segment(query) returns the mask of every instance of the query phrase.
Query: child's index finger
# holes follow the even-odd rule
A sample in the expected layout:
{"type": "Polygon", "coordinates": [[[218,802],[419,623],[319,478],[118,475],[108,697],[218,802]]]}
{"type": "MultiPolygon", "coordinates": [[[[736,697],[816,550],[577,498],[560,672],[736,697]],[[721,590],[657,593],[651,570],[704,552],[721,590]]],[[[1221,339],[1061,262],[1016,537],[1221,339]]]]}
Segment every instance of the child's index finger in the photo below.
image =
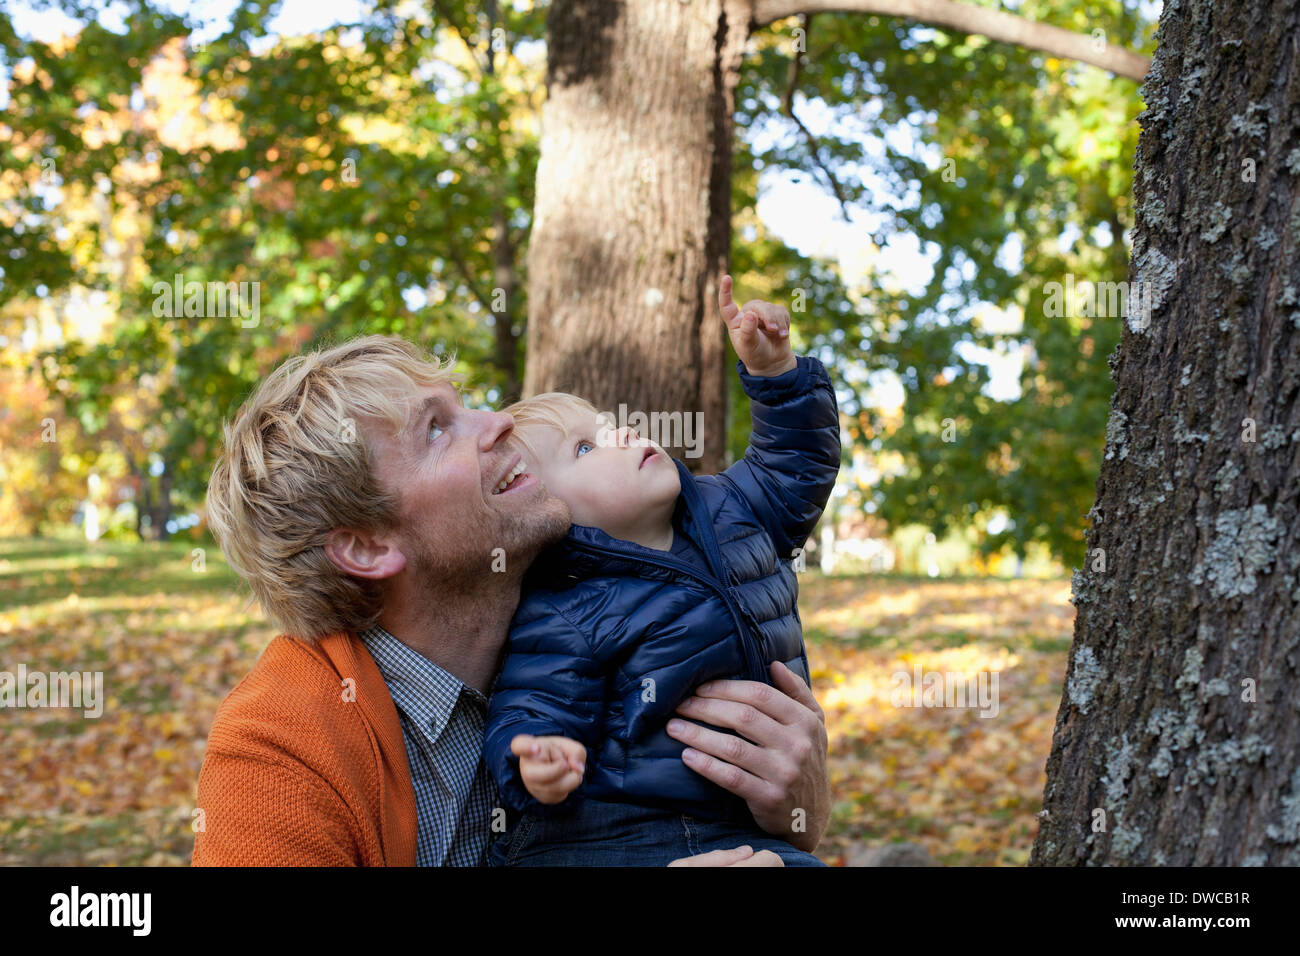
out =
{"type": "Polygon", "coordinates": [[[541,738],[532,735],[520,734],[514,737],[511,742],[511,751],[515,756],[536,759],[546,759],[543,755],[543,749],[545,745],[541,738]]]}
{"type": "Polygon", "coordinates": [[[733,298],[733,280],[729,274],[723,276],[719,286],[719,305],[723,319],[730,326],[734,326],[734,322],[740,311],[733,298]]]}

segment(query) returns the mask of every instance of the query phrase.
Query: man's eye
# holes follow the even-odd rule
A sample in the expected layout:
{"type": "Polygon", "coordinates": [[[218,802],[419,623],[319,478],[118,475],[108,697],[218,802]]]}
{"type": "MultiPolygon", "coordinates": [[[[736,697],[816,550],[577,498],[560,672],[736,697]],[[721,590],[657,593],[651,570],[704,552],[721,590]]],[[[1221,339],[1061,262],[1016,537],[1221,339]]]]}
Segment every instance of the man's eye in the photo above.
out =
{"type": "Polygon", "coordinates": [[[435,440],[445,431],[435,422],[431,422],[429,428],[429,440],[431,444],[435,440]]]}
{"type": "Polygon", "coordinates": [[[578,443],[576,450],[576,455],[580,457],[585,454],[584,449],[588,451],[592,450],[595,447],[593,443],[589,441],[583,440],[578,443]]]}

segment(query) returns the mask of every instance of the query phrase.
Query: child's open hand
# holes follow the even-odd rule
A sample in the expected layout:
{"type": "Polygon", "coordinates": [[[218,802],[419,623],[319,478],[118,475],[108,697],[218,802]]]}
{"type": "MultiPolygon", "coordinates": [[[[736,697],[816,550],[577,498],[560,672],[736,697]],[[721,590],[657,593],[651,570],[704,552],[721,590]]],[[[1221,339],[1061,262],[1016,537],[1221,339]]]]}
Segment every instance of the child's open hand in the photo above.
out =
{"type": "Polygon", "coordinates": [[[724,275],[719,286],[719,301],[722,317],[727,324],[732,345],[751,376],[772,377],[789,371],[797,365],[789,340],[790,315],[784,307],[759,300],[751,300],[738,307],[732,297],[733,282],[730,275],[724,275]]]}
{"type": "Polygon", "coordinates": [[[582,781],[585,770],[586,749],[580,743],[561,736],[538,736],[519,734],[511,740],[511,752],[520,758],[521,777],[526,788],[539,802],[549,805],[562,802],[582,781]]]}

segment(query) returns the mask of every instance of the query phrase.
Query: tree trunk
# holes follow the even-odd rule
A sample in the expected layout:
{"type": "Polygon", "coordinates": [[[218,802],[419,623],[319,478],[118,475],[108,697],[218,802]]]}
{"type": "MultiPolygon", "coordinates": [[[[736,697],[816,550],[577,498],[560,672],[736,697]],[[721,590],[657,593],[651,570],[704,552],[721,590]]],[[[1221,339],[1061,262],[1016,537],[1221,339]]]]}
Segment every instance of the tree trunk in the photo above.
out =
{"type": "MultiPolygon", "coordinates": [[[[519,281],[516,263],[516,249],[510,233],[509,218],[503,186],[497,196],[493,212],[492,256],[494,288],[492,301],[489,306],[494,316],[495,362],[506,378],[497,403],[498,407],[504,407],[520,398],[518,339],[515,329],[517,316],[515,304],[519,281]]],[[[484,74],[495,75],[496,58],[495,39],[500,20],[497,0],[486,0],[484,6],[489,26],[484,52],[484,74]]],[[[491,101],[491,112],[494,129],[501,129],[505,114],[499,101],[491,101]]]]}
{"type": "Polygon", "coordinates": [[[142,541],[146,540],[145,520],[147,516],[151,527],[153,522],[151,490],[147,463],[147,459],[144,468],[137,468],[132,460],[131,469],[136,481],[137,494],[135,499],[136,509],[136,530],[137,538],[142,541]]]}
{"type": "Polygon", "coordinates": [[[159,479],[159,497],[154,519],[154,539],[160,541],[168,540],[172,534],[166,527],[172,516],[172,502],[171,498],[173,469],[169,461],[164,461],[164,466],[159,479]]]}
{"type": "Polygon", "coordinates": [[[494,209],[492,250],[493,254],[494,298],[500,289],[502,308],[494,313],[494,327],[496,346],[496,363],[505,375],[503,391],[498,401],[498,407],[504,407],[520,398],[518,339],[514,327],[516,313],[514,306],[518,284],[518,276],[515,264],[515,249],[510,236],[507,212],[502,199],[494,209]]]}
{"type": "Polygon", "coordinates": [[[1169,0],[1162,15],[1158,48],[1147,83],[1135,183],[1136,217],[1131,277],[1150,298],[1148,312],[1132,304],[1120,349],[1112,360],[1116,385],[1084,567],[1075,574],[1076,629],[1047,772],[1043,812],[1030,864],[1300,865],[1300,612],[1300,545],[1296,512],[1300,493],[1300,261],[1300,6],[1285,0],[1169,0]]]}
{"type": "Polygon", "coordinates": [[[529,328],[525,394],[564,389],[581,395],[620,420],[620,402],[631,412],[681,414],[678,433],[650,435],[703,472],[720,470],[725,449],[728,363],[724,330],[716,305],[718,277],[727,270],[730,238],[730,175],[733,99],[749,17],[748,6],[726,0],[640,0],[636,2],[554,0],[548,15],[548,97],[543,112],[535,211],[529,254],[529,328]],[[690,459],[684,440],[687,420],[703,439],[703,456],[690,459]]]}

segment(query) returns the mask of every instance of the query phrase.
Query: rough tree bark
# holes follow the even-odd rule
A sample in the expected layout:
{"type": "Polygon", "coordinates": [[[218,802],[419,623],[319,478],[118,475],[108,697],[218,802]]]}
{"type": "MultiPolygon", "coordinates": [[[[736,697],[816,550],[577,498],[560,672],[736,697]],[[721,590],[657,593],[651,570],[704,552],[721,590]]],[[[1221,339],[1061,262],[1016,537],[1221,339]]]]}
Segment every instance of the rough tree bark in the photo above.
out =
{"type": "Polygon", "coordinates": [[[718,467],[725,429],[724,330],[716,315],[716,284],[729,259],[733,92],[747,31],[747,18],[725,15],[723,1],[638,0],[634,3],[554,0],[548,18],[548,95],[544,110],[529,263],[529,326],[525,394],[558,389],[579,393],[616,415],[620,401],[631,410],[702,414],[703,436],[712,455],[701,460],[706,469],[718,467]]]}
{"type": "Polygon", "coordinates": [[[1300,7],[1291,0],[1166,0],[1147,85],[1135,181],[1136,215],[1131,280],[1151,295],[1148,313],[1133,309],[1112,364],[1116,385],[1084,568],[1075,573],[1076,629],[1047,772],[1043,812],[1030,864],[1300,865],[1300,524],[1300,406],[1300,7]]]}
{"type": "MultiPolygon", "coordinates": [[[[699,415],[704,454],[689,464],[708,473],[723,467],[730,364],[716,306],[717,281],[729,262],[733,96],[748,35],[776,18],[803,12],[799,4],[742,0],[553,0],[548,17],[548,97],[544,109],[529,260],[528,350],[524,394],[561,390],[577,392],[616,416],[621,402],[632,412],[699,415]]],[[[1123,75],[1141,76],[1147,61],[1125,50],[1007,14],[949,0],[892,0],[868,3],[806,3],[806,10],[850,10],[911,17],[1092,62],[1123,75]]],[[[686,450],[654,435],[677,456],[686,450]]]]}

